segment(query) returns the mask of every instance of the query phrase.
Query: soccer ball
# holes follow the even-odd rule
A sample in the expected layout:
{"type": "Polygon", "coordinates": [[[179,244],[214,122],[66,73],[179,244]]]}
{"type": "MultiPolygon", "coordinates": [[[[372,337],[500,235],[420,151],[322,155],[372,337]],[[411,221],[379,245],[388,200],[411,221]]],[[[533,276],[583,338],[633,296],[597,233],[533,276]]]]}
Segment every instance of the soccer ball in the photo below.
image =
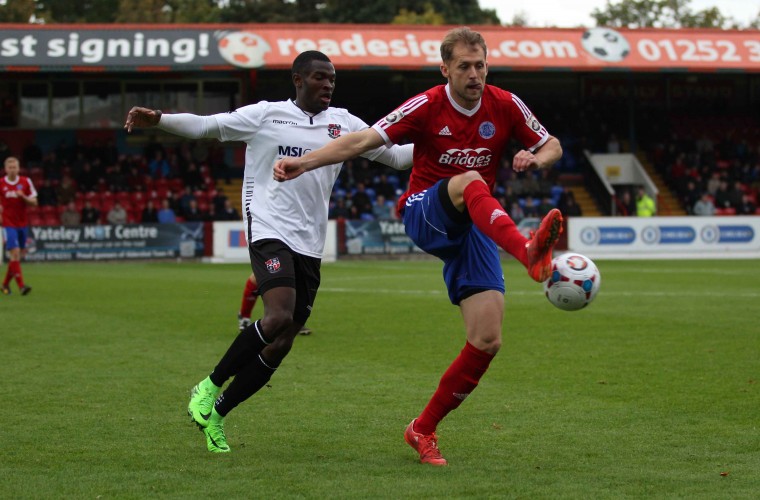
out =
{"type": "Polygon", "coordinates": [[[248,68],[254,68],[263,66],[265,54],[272,50],[267,41],[253,31],[234,31],[224,33],[218,43],[219,53],[229,63],[239,67],[248,68]]]}
{"type": "Polygon", "coordinates": [[[562,310],[571,311],[582,309],[592,302],[599,290],[601,282],[601,276],[597,267],[591,259],[580,254],[574,253],[566,253],[552,259],[552,275],[544,284],[545,295],[552,304],[562,310]]]}
{"type": "Polygon", "coordinates": [[[607,62],[621,62],[630,52],[630,47],[629,43],[623,35],[614,30],[609,28],[598,27],[589,29],[582,35],[581,44],[589,54],[598,59],[607,62]]]}

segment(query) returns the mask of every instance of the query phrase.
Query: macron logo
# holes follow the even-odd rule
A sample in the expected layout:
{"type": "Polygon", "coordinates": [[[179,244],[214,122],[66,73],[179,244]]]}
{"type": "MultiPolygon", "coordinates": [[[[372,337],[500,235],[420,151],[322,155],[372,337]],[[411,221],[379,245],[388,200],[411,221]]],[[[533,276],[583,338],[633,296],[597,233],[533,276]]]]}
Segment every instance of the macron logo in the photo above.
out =
{"type": "Polygon", "coordinates": [[[492,212],[490,219],[490,224],[493,224],[496,219],[503,216],[507,216],[507,213],[502,210],[498,209],[497,209],[492,212]]]}
{"type": "Polygon", "coordinates": [[[469,393],[452,393],[453,396],[461,401],[464,401],[469,395],[469,393]]]}
{"type": "Polygon", "coordinates": [[[444,128],[440,130],[438,135],[443,136],[452,136],[452,134],[449,129],[448,126],[444,126],[444,128]]]}

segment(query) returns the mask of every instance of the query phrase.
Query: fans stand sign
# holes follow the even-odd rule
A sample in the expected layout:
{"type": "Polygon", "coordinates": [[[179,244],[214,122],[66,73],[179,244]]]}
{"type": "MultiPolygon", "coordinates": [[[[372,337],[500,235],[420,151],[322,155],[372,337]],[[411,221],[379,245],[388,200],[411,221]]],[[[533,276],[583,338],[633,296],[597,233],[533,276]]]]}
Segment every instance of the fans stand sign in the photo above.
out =
{"type": "Polygon", "coordinates": [[[26,257],[27,261],[118,260],[186,257],[190,258],[203,256],[204,247],[203,242],[204,228],[202,223],[184,223],[180,224],[137,224],[115,225],[45,226],[31,226],[27,247],[29,251],[26,257]]]}
{"type": "MultiPolygon", "coordinates": [[[[0,67],[7,71],[103,71],[112,70],[163,71],[196,69],[265,68],[288,69],[297,54],[307,50],[322,50],[339,67],[384,67],[409,70],[437,67],[440,61],[439,45],[449,28],[433,26],[290,24],[190,25],[32,25],[5,24],[0,32],[0,67]]],[[[488,43],[490,66],[527,70],[565,69],[578,70],[626,69],[636,71],[656,71],[666,69],[709,71],[725,69],[760,72],[760,36],[757,31],[620,29],[601,28],[559,29],[512,28],[483,26],[478,28],[488,43]]]]}

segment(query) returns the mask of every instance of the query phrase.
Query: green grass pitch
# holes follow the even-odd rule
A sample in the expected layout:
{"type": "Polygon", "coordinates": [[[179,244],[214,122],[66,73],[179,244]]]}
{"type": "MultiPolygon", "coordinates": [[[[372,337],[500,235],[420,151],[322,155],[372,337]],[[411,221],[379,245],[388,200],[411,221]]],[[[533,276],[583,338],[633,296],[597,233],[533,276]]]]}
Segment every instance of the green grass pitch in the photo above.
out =
{"type": "Polygon", "coordinates": [[[463,346],[464,336],[459,310],[448,303],[437,261],[354,261],[323,265],[322,287],[309,325],[315,334],[301,337],[270,385],[230,414],[225,425],[233,453],[221,456],[207,453],[203,436],[185,415],[189,388],[208,374],[236,334],[236,314],[248,266],[158,263],[27,264],[24,276],[35,290],[28,296],[0,296],[0,370],[5,408],[0,431],[0,498],[661,498],[748,499],[760,496],[760,264],[756,261],[599,261],[604,282],[594,304],[578,313],[555,310],[515,261],[504,263],[507,285],[503,348],[474,394],[439,426],[440,446],[451,466],[439,469],[420,465],[401,434],[426,403],[444,370],[463,346]]]}

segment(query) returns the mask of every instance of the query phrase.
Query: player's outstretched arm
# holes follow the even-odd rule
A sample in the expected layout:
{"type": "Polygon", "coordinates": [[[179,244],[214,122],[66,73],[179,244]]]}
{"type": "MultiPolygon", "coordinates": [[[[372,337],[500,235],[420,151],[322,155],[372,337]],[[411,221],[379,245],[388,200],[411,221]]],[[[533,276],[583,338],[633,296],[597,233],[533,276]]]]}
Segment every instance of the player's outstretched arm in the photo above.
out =
{"type": "Polygon", "coordinates": [[[308,171],[328,165],[341,163],[348,159],[356,157],[370,150],[383,145],[384,141],[380,134],[371,128],[367,128],[358,132],[351,133],[332,141],[326,145],[299,158],[293,157],[286,157],[276,161],[274,167],[274,179],[280,182],[293,179],[308,171]]]}
{"type": "Polygon", "coordinates": [[[562,154],[562,149],[559,140],[552,136],[534,153],[522,149],[514,156],[512,164],[513,170],[518,172],[533,169],[549,168],[561,158],[562,154]]]}
{"type": "Polygon", "coordinates": [[[130,134],[134,127],[141,128],[151,127],[155,126],[159,123],[162,113],[160,110],[155,110],[136,106],[131,108],[127,115],[124,127],[130,134]]]}

